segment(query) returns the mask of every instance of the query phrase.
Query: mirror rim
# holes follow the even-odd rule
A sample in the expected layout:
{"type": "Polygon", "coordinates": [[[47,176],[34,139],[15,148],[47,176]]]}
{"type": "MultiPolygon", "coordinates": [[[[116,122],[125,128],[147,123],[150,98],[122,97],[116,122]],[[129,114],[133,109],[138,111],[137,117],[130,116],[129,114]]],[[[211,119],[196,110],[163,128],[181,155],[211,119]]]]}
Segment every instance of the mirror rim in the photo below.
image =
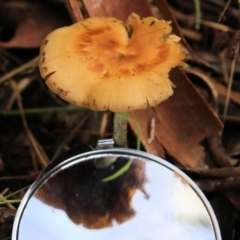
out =
{"type": "Polygon", "coordinates": [[[134,158],[139,157],[147,161],[152,161],[159,164],[168,169],[180,175],[189,185],[197,195],[203,203],[206,209],[211,220],[216,239],[217,240],[221,240],[221,236],[219,227],[217,219],[213,210],[209,202],[201,190],[191,178],[178,168],[172,164],[161,158],[149,153],[137,150],[130,149],[126,148],[113,148],[109,149],[99,149],[90,151],[83,153],[78,154],[64,160],[57,165],[55,165],[51,168],[44,174],[40,174],[36,180],[30,187],[24,196],[20,204],[15,217],[12,232],[12,240],[18,240],[18,235],[20,223],[24,212],[30,199],[36,191],[42,184],[45,181],[54,174],[61,170],[71,166],[77,163],[103,157],[107,155],[115,155],[134,158]]]}

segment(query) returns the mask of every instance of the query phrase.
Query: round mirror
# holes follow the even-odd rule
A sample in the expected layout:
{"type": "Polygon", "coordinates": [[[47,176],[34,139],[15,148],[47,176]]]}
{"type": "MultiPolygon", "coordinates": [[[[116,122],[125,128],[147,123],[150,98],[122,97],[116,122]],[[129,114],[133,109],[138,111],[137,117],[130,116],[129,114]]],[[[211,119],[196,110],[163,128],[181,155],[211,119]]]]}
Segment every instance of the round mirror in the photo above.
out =
{"type": "Polygon", "coordinates": [[[115,148],[117,149],[94,150],[82,153],[58,162],[45,171],[27,192],[18,210],[14,224],[12,240],[54,240],[64,240],[68,239],[75,240],[106,240],[110,239],[119,240],[150,240],[159,239],[170,240],[174,239],[195,240],[201,239],[216,240],[221,239],[217,222],[211,207],[203,194],[191,179],[171,164],[153,155],[139,151],[115,148]],[[107,166],[102,164],[105,160],[113,162],[107,166]],[[116,175],[121,168],[121,173],[116,175]]]}

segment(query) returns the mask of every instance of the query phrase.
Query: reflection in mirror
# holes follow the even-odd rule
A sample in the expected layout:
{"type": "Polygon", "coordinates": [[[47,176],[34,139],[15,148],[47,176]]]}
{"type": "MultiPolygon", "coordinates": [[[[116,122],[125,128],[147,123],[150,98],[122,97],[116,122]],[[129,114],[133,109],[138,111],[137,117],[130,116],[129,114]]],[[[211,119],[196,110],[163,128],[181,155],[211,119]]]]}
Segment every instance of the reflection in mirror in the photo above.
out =
{"type": "MultiPolygon", "coordinates": [[[[126,173],[110,181],[105,182],[102,180],[113,174],[127,163],[130,160],[126,158],[122,158],[105,168],[99,168],[95,166],[94,161],[84,161],[62,170],[54,175],[43,184],[36,193],[35,197],[50,206],[55,208],[64,210],[72,221],[76,224],[82,224],[85,228],[95,229],[113,226],[112,225],[114,220],[120,224],[134,217],[135,212],[131,204],[131,200],[136,190],[138,189],[144,192],[145,175],[144,168],[144,162],[136,160],[132,163],[130,167],[126,173]]],[[[98,159],[99,162],[105,159],[98,159]]]]}
{"type": "Polygon", "coordinates": [[[121,157],[106,169],[97,168],[93,160],[80,162],[66,166],[44,182],[29,201],[20,221],[18,240],[26,240],[30,239],[39,240],[64,240],[68,239],[75,240],[106,240],[110,239],[119,240],[157,240],[161,239],[168,240],[178,239],[191,240],[216,240],[212,221],[203,202],[186,180],[182,179],[179,174],[156,162],[134,157],[121,157]],[[125,165],[130,159],[132,163],[130,169],[118,178],[108,182],[101,182],[104,178],[114,173],[121,167],[125,165]]]}

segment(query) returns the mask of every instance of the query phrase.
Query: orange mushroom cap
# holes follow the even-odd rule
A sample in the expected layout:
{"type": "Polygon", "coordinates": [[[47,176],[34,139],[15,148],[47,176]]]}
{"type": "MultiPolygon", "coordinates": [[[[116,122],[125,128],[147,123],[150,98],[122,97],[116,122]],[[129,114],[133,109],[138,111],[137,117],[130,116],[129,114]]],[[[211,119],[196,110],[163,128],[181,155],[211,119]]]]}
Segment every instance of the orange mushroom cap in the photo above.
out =
{"type": "Polygon", "coordinates": [[[149,106],[154,106],[166,99],[173,94],[173,85],[169,79],[169,72],[172,68],[182,64],[185,54],[181,51],[180,38],[170,32],[172,29],[169,22],[151,17],[144,18],[141,20],[139,16],[134,13],[128,17],[126,23],[111,17],[95,17],[86,19],[70,26],[58,29],[49,34],[43,42],[40,51],[39,67],[41,74],[49,88],[65,100],[73,104],[100,111],[105,110],[110,110],[116,112],[126,111],[145,108],[149,106]]]}

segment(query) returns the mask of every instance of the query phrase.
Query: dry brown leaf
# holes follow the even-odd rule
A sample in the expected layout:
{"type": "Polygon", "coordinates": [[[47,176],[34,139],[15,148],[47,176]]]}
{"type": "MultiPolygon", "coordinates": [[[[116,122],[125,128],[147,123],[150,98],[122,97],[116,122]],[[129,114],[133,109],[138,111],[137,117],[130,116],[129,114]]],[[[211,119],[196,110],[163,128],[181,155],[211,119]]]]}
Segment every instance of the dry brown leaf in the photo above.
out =
{"type": "Polygon", "coordinates": [[[74,23],[80,21],[84,19],[84,18],[81,12],[79,3],[75,0],[65,0],[65,2],[66,8],[67,8],[72,20],[74,23]]]}
{"type": "MultiPolygon", "coordinates": [[[[152,117],[157,118],[155,135],[156,139],[161,146],[183,166],[194,167],[199,166],[201,159],[204,155],[203,149],[200,148],[199,143],[205,138],[221,130],[222,126],[219,120],[213,111],[194,87],[183,72],[178,69],[174,69],[170,75],[172,80],[177,87],[173,96],[168,100],[151,109],[134,111],[129,113],[139,121],[142,126],[145,121],[149,122],[152,117]]],[[[142,134],[142,140],[145,147],[148,151],[148,146],[145,142],[147,137],[143,131],[142,134]]],[[[130,122],[131,125],[135,130],[135,126],[130,122]]]]}
{"type": "MultiPolygon", "coordinates": [[[[130,114],[136,118],[141,126],[141,141],[143,145],[149,153],[165,158],[165,151],[163,147],[159,142],[157,138],[157,132],[159,132],[159,120],[156,116],[156,112],[155,112],[154,108],[148,108],[144,110],[133,111],[137,114],[132,114],[132,111],[130,114]],[[149,140],[151,130],[150,128],[151,122],[154,117],[155,119],[155,131],[154,135],[155,139],[150,142],[152,143],[149,143],[148,138],[149,140]]],[[[137,127],[135,123],[130,120],[129,123],[133,130],[137,133],[137,127]]]]}
{"type": "MultiPolygon", "coordinates": [[[[28,48],[34,48],[39,47],[44,37],[49,33],[55,29],[70,23],[68,18],[66,20],[66,15],[61,17],[56,8],[54,12],[37,2],[33,2],[27,1],[21,0],[23,1],[6,1],[1,4],[1,10],[4,14],[5,25],[9,19],[15,19],[16,28],[14,36],[10,40],[6,42],[0,42],[0,46],[11,48],[15,47],[28,48]],[[19,16],[19,12],[27,12],[27,14],[19,16]]],[[[12,22],[8,24],[13,24],[12,22]]]]}
{"type": "Polygon", "coordinates": [[[83,2],[87,10],[90,17],[95,16],[111,16],[121,20],[126,21],[127,17],[132,13],[134,12],[138,14],[139,16],[143,17],[147,17],[152,15],[152,14],[149,3],[145,0],[141,1],[137,0],[115,0],[117,1],[109,0],[83,0],[83,2]]]}
{"type": "MultiPolygon", "coordinates": [[[[207,103],[200,95],[184,73],[178,69],[172,71],[170,78],[177,87],[173,96],[168,100],[153,108],[149,108],[145,110],[139,110],[131,112],[131,115],[137,119],[141,125],[142,130],[141,139],[147,151],[163,157],[165,151],[176,159],[181,165],[191,167],[198,166],[205,152],[198,143],[205,138],[220,131],[222,128],[221,122],[207,103]],[[146,143],[149,136],[151,118],[156,118],[155,139],[151,144],[146,143]]],[[[86,8],[90,16],[112,16],[124,20],[133,12],[143,17],[152,15],[149,4],[146,0],[138,1],[117,0],[113,1],[109,0],[98,1],[94,0],[83,0],[86,8]]],[[[168,9],[168,14],[167,20],[174,22],[173,29],[175,33],[181,32],[176,25],[176,21],[168,9]]],[[[136,129],[135,124],[130,120],[130,124],[135,131],[136,129]]],[[[167,14],[167,9],[160,9],[167,14]]]]}

